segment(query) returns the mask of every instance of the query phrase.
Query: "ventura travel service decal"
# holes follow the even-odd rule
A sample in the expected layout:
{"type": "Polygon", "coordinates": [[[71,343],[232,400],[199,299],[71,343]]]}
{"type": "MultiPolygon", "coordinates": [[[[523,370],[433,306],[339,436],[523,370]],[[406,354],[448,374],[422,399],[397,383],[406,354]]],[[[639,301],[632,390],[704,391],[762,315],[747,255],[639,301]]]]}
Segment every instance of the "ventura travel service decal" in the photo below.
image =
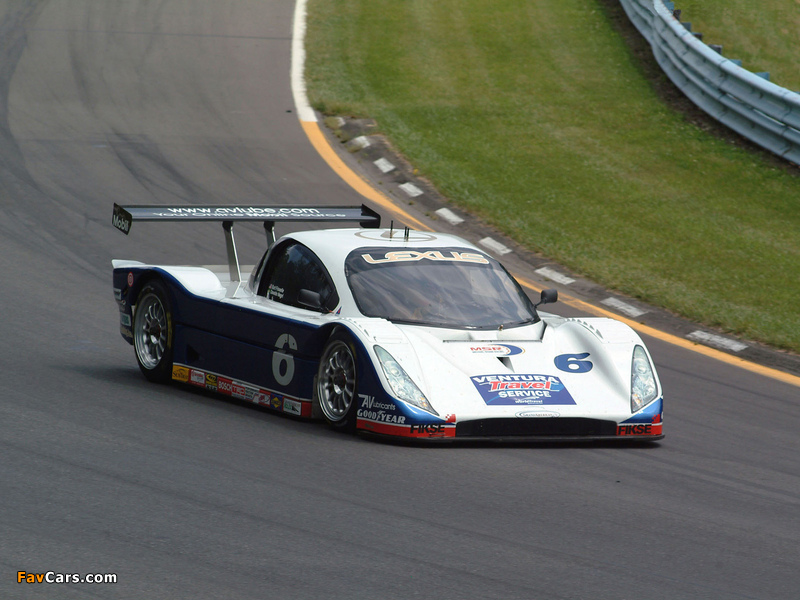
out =
{"type": "Polygon", "coordinates": [[[505,374],[501,375],[486,375],[470,377],[473,383],[487,405],[575,405],[576,403],[558,377],[550,375],[518,374],[505,374]]]}

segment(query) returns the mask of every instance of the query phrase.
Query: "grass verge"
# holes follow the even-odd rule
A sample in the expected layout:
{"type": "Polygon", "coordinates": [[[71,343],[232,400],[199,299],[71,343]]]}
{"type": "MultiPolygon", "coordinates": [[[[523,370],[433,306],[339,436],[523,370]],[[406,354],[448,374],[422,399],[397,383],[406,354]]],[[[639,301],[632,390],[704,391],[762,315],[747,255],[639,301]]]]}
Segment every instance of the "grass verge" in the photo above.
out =
{"type": "Polygon", "coordinates": [[[665,103],[637,58],[612,24],[618,14],[607,0],[442,0],[350,0],[310,0],[309,9],[307,79],[311,101],[319,111],[373,117],[395,145],[448,199],[480,216],[520,242],[609,287],[724,330],[782,348],[800,350],[800,178],[765,155],[710,134],[665,103]]]}
{"type": "Polygon", "coordinates": [[[795,0],[772,0],[755,2],[751,0],[680,0],[675,5],[682,10],[681,20],[692,23],[693,31],[701,32],[705,43],[722,45],[724,57],[742,59],[744,68],[754,72],[765,71],[770,72],[770,81],[794,91],[800,90],[800,72],[798,68],[797,47],[800,24],[800,4],[795,0]]]}

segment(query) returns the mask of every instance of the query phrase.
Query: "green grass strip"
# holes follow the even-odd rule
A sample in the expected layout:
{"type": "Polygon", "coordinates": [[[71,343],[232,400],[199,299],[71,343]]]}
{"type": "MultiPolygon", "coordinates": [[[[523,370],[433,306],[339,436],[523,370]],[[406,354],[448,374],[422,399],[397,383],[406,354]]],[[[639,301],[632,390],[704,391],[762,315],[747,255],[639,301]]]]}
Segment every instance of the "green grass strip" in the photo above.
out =
{"type": "Polygon", "coordinates": [[[792,0],[680,0],[675,5],[682,10],[681,21],[692,22],[692,31],[703,33],[703,41],[708,44],[718,44],[723,46],[723,55],[728,58],[742,59],[744,68],[754,72],[769,71],[771,81],[783,87],[796,91],[800,90],[800,68],[797,48],[800,35],[800,2],[792,0]]]}
{"type": "Polygon", "coordinates": [[[606,286],[712,326],[782,348],[800,351],[800,179],[769,159],[719,139],[693,125],[662,101],[631,51],[613,27],[603,0],[363,0],[310,0],[307,76],[312,105],[324,112],[372,117],[397,148],[454,203],[475,213],[521,243],[606,286]]]}

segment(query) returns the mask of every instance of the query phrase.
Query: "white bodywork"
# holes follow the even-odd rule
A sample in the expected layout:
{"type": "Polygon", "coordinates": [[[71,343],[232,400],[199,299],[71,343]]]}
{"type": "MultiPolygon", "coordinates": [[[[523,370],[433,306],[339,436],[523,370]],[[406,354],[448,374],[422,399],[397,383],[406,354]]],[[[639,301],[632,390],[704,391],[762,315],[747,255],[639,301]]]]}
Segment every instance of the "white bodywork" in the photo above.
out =
{"type": "MultiPolygon", "coordinates": [[[[623,323],[605,318],[570,319],[543,313],[539,323],[500,330],[473,330],[398,324],[361,315],[348,284],[344,269],[345,257],[360,247],[384,247],[388,250],[413,250],[417,248],[463,248],[483,254],[481,249],[458,237],[439,233],[393,231],[382,229],[342,229],[294,233],[286,236],[302,243],[314,252],[326,266],[339,295],[339,306],[332,313],[324,314],[285,305],[254,294],[254,272],[248,282],[231,282],[226,267],[158,267],[174,276],[192,294],[250,309],[314,324],[340,323],[359,339],[371,356],[375,370],[387,390],[391,389],[387,384],[374,350],[375,345],[381,346],[393,356],[424,394],[442,420],[454,414],[458,421],[493,418],[585,417],[622,423],[632,417],[631,398],[632,353],[635,346],[646,348],[636,332],[623,323]],[[545,397],[539,405],[529,399],[517,404],[489,405],[473,377],[494,377],[507,382],[508,392],[518,388],[513,381],[526,381],[527,376],[557,377],[575,403],[545,397]],[[554,361],[558,355],[588,355],[590,370],[558,368],[554,361]]],[[[115,266],[145,266],[131,261],[115,261],[115,266]]],[[[663,396],[657,377],[658,399],[663,396]]]]}

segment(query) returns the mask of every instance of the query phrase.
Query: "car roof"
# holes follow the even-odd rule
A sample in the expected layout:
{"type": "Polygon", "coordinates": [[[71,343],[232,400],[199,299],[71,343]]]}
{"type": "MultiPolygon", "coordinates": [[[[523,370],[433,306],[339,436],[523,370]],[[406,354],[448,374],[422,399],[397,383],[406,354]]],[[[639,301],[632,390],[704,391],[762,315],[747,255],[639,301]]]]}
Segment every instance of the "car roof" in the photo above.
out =
{"type": "Polygon", "coordinates": [[[410,231],[406,234],[405,229],[331,229],[296,232],[283,236],[282,239],[294,239],[308,247],[327,265],[342,265],[346,257],[354,250],[361,248],[411,249],[420,248],[446,248],[451,247],[472,249],[486,255],[484,251],[464,239],[454,235],[436,232],[410,231]]]}

